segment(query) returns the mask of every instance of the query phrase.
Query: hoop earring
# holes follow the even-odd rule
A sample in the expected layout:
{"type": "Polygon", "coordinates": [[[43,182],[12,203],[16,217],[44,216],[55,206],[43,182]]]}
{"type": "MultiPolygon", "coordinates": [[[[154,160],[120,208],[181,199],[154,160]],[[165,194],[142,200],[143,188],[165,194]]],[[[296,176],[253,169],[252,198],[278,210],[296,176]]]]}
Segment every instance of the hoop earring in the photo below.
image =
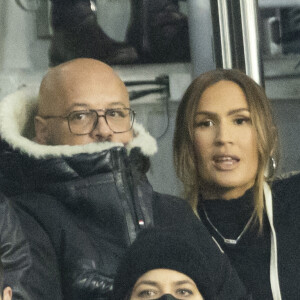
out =
{"type": "Polygon", "coordinates": [[[277,168],[277,164],[275,159],[273,159],[275,158],[271,156],[269,159],[268,174],[268,176],[266,177],[272,178],[275,174],[277,168]]]}
{"type": "Polygon", "coordinates": [[[275,171],[277,167],[277,164],[274,158],[275,157],[272,157],[270,158],[272,162],[272,166],[274,170],[275,171]]]}

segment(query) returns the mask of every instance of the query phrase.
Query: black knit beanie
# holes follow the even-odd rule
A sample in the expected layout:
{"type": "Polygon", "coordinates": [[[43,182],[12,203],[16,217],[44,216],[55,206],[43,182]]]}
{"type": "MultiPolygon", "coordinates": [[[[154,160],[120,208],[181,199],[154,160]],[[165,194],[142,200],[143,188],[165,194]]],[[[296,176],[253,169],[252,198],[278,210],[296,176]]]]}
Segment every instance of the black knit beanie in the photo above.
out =
{"type": "Polygon", "coordinates": [[[160,268],[171,269],[184,274],[191,278],[197,286],[199,291],[203,296],[205,300],[209,300],[216,299],[216,291],[217,287],[209,271],[209,264],[202,252],[186,240],[180,235],[178,236],[175,232],[157,229],[146,229],[140,233],[136,240],[129,249],[119,267],[114,284],[114,300],[124,300],[131,292],[134,285],[142,275],[151,270],[160,268]]]}

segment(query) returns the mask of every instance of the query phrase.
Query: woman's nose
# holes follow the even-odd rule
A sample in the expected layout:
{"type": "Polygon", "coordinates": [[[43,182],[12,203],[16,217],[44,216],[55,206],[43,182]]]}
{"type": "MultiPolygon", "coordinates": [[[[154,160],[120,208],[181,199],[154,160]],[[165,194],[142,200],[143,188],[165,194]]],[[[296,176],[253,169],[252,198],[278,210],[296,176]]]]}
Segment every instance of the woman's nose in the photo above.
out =
{"type": "Polygon", "coordinates": [[[233,141],[234,131],[233,133],[232,127],[228,124],[224,123],[220,123],[217,127],[216,129],[216,133],[215,142],[218,144],[232,143],[233,141]]]}

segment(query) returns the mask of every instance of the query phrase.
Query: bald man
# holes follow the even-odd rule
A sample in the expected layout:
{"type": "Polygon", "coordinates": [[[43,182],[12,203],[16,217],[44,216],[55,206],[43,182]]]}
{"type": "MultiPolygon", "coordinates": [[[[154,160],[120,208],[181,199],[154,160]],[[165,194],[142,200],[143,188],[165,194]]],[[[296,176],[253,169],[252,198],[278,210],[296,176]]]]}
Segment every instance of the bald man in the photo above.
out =
{"type": "Polygon", "coordinates": [[[0,169],[3,175],[1,186],[14,204],[29,242],[32,258],[32,290],[36,292],[30,299],[56,300],[63,299],[109,299],[118,263],[124,252],[135,239],[139,231],[150,226],[185,228],[187,235],[193,235],[193,242],[197,244],[197,239],[205,240],[209,252],[217,261],[222,255],[202,225],[185,202],[178,198],[154,192],[146,177],[149,166],[149,157],[156,152],[156,141],[138,124],[134,123],[134,112],[130,107],[127,90],[121,80],[110,67],[99,61],[88,59],[77,59],[58,66],[50,70],[42,81],[38,97],[36,92],[22,90],[9,96],[0,103],[0,134],[2,138],[0,164],[0,169]]]}
{"type": "MultiPolygon", "coordinates": [[[[38,109],[38,113],[35,119],[36,140],[38,143],[52,145],[79,145],[102,141],[120,142],[126,144],[132,139],[131,120],[133,120],[134,114],[130,109],[128,92],[124,84],[109,66],[99,61],[95,61],[90,59],[80,59],[64,64],[49,71],[49,72],[42,82],[40,90],[38,109]],[[78,123],[80,117],[85,118],[91,116],[90,128],[89,132],[82,131],[71,133],[74,116],[78,123]],[[125,113],[127,117],[123,120],[125,127],[120,129],[114,128],[114,122],[122,122],[118,117],[120,113],[125,113]],[[98,118],[96,114],[76,115],[75,112],[86,112],[94,109],[98,114],[98,118]],[[95,121],[91,118],[95,117],[95,121]]],[[[86,121],[82,120],[83,125],[86,121]]]]}

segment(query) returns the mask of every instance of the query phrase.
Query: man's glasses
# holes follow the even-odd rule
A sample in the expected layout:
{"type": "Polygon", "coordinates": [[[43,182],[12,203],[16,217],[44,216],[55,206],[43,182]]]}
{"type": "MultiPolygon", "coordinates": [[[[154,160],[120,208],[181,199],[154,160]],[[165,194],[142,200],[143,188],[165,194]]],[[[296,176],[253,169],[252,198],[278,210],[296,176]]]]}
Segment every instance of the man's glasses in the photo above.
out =
{"type": "Polygon", "coordinates": [[[39,116],[45,119],[56,118],[67,119],[70,132],[76,135],[83,135],[90,134],[96,127],[98,123],[99,118],[102,117],[104,118],[109,128],[115,133],[123,133],[128,131],[132,128],[134,121],[135,113],[132,109],[128,108],[115,108],[103,110],[102,109],[96,110],[92,110],[74,111],[66,116],[39,116]],[[99,112],[103,112],[103,114],[99,115],[98,111],[99,112]]]}

